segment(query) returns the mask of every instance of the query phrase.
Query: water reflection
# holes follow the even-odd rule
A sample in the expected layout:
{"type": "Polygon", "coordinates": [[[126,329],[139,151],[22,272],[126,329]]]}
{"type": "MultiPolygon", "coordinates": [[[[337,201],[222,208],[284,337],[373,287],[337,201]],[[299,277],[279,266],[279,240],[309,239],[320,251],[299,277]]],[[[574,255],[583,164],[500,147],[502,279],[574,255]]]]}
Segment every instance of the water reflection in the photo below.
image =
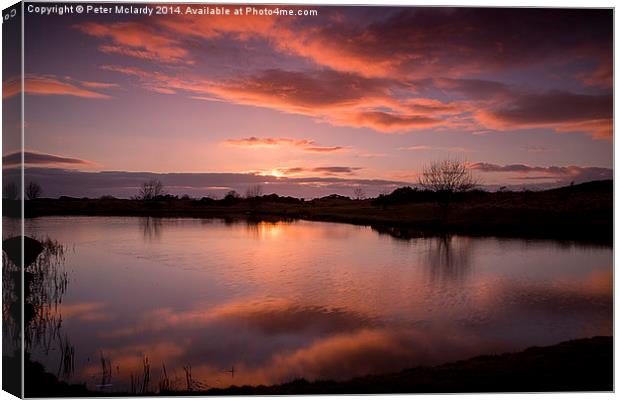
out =
{"type": "Polygon", "coordinates": [[[149,241],[156,240],[160,240],[162,234],[163,222],[161,218],[146,217],[142,217],[140,220],[140,226],[143,233],[144,239],[149,241]]]}
{"type": "Polygon", "coordinates": [[[475,241],[470,238],[464,237],[455,237],[451,235],[444,235],[431,240],[426,241],[428,249],[425,265],[427,267],[429,278],[432,282],[459,282],[463,283],[467,277],[471,274],[472,264],[472,255],[474,251],[475,241]]]}
{"type": "Polygon", "coordinates": [[[65,250],[64,246],[58,242],[48,238],[38,240],[28,237],[15,236],[3,240],[3,333],[5,337],[5,343],[11,343],[14,350],[20,348],[22,311],[19,293],[23,282],[23,316],[25,353],[29,354],[34,351],[48,355],[53,348],[60,349],[61,361],[56,372],[60,376],[67,378],[72,375],[74,368],[74,349],[67,336],[61,333],[62,319],[59,312],[59,308],[67,288],[68,276],[63,267],[65,250]],[[23,272],[21,267],[23,261],[23,272]]]}
{"type": "Polygon", "coordinates": [[[63,333],[80,352],[35,350],[33,356],[53,372],[66,363],[68,380],[87,383],[92,390],[142,392],[147,391],[277,383],[300,377],[308,379],[343,379],[358,375],[396,371],[406,367],[452,361],[484,353],[513,351],[534,345],[548,345],[573,338],[612,334],[612,254],[609,248],[502,239],[457,237],[398,239],[364,227],[341,224],[306,222],[251,222],[235,223],[216,220],[173,219],[147,220],[136,218],[48,217],[28,221],[27,232],[38,237],[52,236],[76,251],[59,253],[60,271],[70,271],[71,285],[54,312],[63,319],[63,333]]]}

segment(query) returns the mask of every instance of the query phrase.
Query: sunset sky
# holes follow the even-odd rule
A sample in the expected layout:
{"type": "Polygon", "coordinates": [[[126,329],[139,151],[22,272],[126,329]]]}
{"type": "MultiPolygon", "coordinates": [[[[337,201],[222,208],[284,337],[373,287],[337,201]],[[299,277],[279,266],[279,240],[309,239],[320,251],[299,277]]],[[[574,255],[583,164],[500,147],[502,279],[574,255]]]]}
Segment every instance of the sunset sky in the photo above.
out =
{"type": "MultiPolygon", "coordinates": [[[[218,194],[259,182],[269,187],[264,191],[309,197],[337,192],[349,196],[358,185],[373,195],[407,183],[415,183],[422,166],[433,160],[455,157],[466,161],[485,185],[553,185],[612,178],[612,10],[337,7],[304,7],[318,10],[318,16],[154,16],[88,15],[40,16],[26,13],[26,78],[25,147],[30,176],[42,182],[45,195],[130,195],[148,173],[179,173],[160,176],[173,194],[218,194]]],[[[4,76],[4,103],[19,102],[14,77],[4,76]]],[[[5,168],[11,167],[11,150],[5,148],[5,168]]]]}

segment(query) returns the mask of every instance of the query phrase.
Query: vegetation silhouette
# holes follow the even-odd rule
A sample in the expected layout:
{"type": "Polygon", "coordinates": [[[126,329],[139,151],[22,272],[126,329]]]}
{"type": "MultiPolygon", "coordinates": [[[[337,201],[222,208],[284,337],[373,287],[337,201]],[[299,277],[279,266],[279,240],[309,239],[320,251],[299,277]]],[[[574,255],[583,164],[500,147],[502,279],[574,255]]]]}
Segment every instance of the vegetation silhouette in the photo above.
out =
{"type": "Polygon", "coordinates": [[[423,168],[419,181],[420,186],[434,193],[436,200],[440,206],[442,211],[442,218],[447,218],[449,206],[452,201],[455,194],[462,193],[470,191],[479,186],[479,181],[475,179],[471,171],[465,162],[454,159],[447,159],[445,160],[432,162],[423,168]]]}
{"type": "MultiPolygon", "coordinates": [[[[274,194],[265,194],[252,199],[243,198],[235,191],[229,191],[224,198],[183,199],[171,194],[162,195],[149,200],[104,198],[94,199],[63,198],[55,199],[42,198],[24,203],[25,216],[68,215],[221,218],[231,220],[252,218],[256,220],[300,219],[369,225],[380,230],[407,231],[426,236],[452,234],[483,236],[498,236],[571,240],[611,245],[613,237],[613,180],[604,180],[583,183],[554,189],[537,191],[500,191],[492,192],[476,189],[450,192],[449,213],[445,213],[444,193],[419,187],[400,187],[390,193],[362,200],[336,195],[308,200],[274,194]]],[[[20,208],[10,206],[20,202],[5,200],[6,209],[20,215],[20,208]]]]}

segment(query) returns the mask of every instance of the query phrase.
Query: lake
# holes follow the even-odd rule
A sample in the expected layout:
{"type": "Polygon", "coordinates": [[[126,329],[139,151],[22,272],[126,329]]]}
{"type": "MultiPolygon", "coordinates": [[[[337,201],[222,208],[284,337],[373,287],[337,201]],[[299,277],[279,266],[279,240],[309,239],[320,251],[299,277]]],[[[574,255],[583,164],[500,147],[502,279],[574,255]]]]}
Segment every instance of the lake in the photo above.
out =
{"type": "MultiPolygon", "coordinates": [[[[419,365],[434,365],[487,353],[516,352],[535,345],[549,345],[570,339],[612,334],[613,268],[612,247],[549,241],[459,236],[399,239],[363,226],[321,222],[227,222],[215,219],[163,219],[128,217],[46,217],[26,220],[25,234],[54,243],[54,251],[46,252],[44,263],[55,272],[43,289],[45,319],[31,323],[31,357],[69,382],[85,382],[91,389],[109,391],[141,391],[146,364],[149,374],[148,387],[155,391],[162,382],[179,389],[280,383],[296,379],[344,379],[365,374],[391,372],[419,365]]],[[[5,239],[12,228],[5,227],[5,239]]]]}

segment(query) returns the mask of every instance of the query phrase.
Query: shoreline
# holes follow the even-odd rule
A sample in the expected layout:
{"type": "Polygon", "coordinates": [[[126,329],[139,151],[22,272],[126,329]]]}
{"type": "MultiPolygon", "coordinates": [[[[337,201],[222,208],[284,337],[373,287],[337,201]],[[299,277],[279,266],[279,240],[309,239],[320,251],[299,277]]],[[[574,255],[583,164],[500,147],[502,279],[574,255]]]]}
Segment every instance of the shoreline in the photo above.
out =
{"type": "MultiPolygon", "coordinates": [[[[613,391],[613,336],[598,336],[566,341],[551,346],[531,347],[519,352],[482,355],[468,359],[434,366],[409,368],[395,373],[369,375],[342,381],[319,380],[311,382],[301,379],[277,385],[233,386],[222,389],[215,388],[198,391],[172,390],[157,393],[149,392],[142,394],[98,392],[89,390],[83,385],[62,383],[54,375],[44,371],[42,365],[27,359],[26,364],[27,379],[31,379],[31,384],[27,385],[26,397],[62,397],[67,395],[85,397],[113,397],[136,396],[212,396],[235,395],[287,395],[425,393],[494,393],[517,392],[563,392],[567,391],[608,392],[613,391]]],[[[12,358],[4,355],[3,362],[9,367],[12,358]]]]}
{"type": "MultiPolygon", "coordinates": [[[[609,246],[613,245],[613,180],[592,182],[539,192],[470,192],[461,194],[445,209],[428,198],[429,194],[404,188],[374,199],[355,199],[334,195],[308,201],[274,194],[252,198],[194,199],[168,195],[152,200],[133,200],[104,197],[97,199],[62,197],[58,199],[41,199],[24,201],[25,218],[54,215],[219,218],[226,220],[271,221],[305,220],[333,222],[369,226],[378,231],[401,239],[456,234],[460,235],[505,237],[598,243],[609,246]]],[[[5,216],[20,217],[21,201],[4,199],[3,204],[5,216]]]]}

